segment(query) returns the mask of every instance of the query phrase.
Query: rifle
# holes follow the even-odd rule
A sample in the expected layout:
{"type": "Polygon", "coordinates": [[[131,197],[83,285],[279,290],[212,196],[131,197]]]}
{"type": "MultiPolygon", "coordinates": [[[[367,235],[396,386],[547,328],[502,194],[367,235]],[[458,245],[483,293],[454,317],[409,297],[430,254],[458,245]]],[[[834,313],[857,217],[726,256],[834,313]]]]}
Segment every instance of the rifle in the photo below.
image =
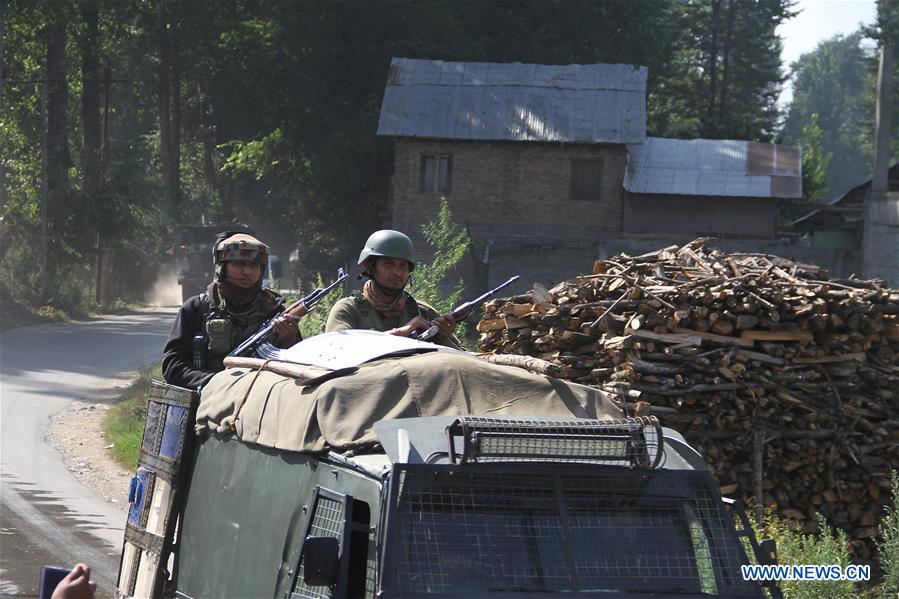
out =
{"type": "Polygon", "coordinates": [[[249,356],[256,354],[259,348],[273,340],[275,335],[274,328],[274,320],[285,314],[299,318],[311,311],[321,299],[334,288],[348,278],[343,268],[338,268],[336,280],[326,287],[316,289],[292,304],[282,312],[264,322],[258,330],[228,354],[228,357],[249,356]]]}
{"type": "MultiPolygon", "coordinates": [[[[467,317],[482,303],[502,289],[516,281],[520,278],[517,274],[503,283],[472,300],[459,305],[449,313],[443,316],[449,317],[458,322],[467,317]]],[[[440,330],[435,324],[417,335],[413,334],[412,337],[418,340],[427,341],[436,336],[440,330]]]]}

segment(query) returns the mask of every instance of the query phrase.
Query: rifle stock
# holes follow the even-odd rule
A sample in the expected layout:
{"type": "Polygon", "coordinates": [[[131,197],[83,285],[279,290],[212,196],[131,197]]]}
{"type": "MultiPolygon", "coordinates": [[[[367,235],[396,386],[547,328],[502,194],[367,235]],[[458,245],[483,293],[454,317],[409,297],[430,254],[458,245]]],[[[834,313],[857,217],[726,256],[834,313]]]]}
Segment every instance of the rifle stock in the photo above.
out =
{"type": "Polygon", "coordinates": [[[287,307],[283,312],[269,319],[253,334],[229,353],[228,357],[242,357],[252,356],[261,344],[271,341],[274,334],[274,320],[283,314],[287,314],[299,318],[311,311],[315,306],[322,299],[335,287],[348,278],[347,274],[340,268],[334,281],[326,287],[316,289],[287,307]]]}

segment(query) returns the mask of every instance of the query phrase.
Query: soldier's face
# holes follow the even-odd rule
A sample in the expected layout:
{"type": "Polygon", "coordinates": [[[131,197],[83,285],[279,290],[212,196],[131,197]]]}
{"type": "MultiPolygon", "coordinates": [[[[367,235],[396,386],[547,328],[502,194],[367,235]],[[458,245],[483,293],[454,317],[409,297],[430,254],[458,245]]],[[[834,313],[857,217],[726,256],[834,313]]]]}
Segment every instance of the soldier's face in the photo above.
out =
{"type": "Polygon", "coordinates": [[[400,259],[379,257],[375,262],[374,275],[375,281],[381,286],[387,289],[398,292],[402,290],[406,284],[410,273],[409,263],[407,261],[400,259]]]}
{"type": "Polygon", "coordinates": [[[232,284],[245,289],[252,287],[258,282],[261,276],[261,267],[258,263],[247,260],[232,260],[225,262],[225,268],[226,280],[232,284]]]}

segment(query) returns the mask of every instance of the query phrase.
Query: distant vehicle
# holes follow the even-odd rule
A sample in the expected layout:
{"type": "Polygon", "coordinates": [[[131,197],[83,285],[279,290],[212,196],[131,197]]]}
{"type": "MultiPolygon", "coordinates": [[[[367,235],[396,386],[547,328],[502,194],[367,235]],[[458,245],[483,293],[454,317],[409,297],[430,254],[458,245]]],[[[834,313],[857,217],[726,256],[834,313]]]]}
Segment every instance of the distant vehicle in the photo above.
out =
{"type": "Polygon", "coordinates": [[[269,361],[236,358],[203,389],[195,421],[188,416],[193,392],[154,382],[139,469],[134,487],[116,597],[422,598],[663,597],[763,597],[759,584],[742,580],[740,565],[749,563],[741,535],[762,563],[770,563],[770,546],[759,546],[747,525],[738,532],[705,462],[676,431],[661,427],[654,418],[626,418],[600,390],[486,362],[463,352],[372,331],[343,331],[311,337],[269,361]]]}
{"type": "MultiPolygon", "coordinates": [[[[217,235],[224,231],[240,232],[255,235],[255,230],[245,225],[236,223],[226,224],[183,225],[176,228],[175,256],[178,269],[178,283],[181,287],[182,301],[204,292],[213,279],[214,267],[213,245],[217,235]]],[[[281,278],[281,264],[278,256],[269,256],[269,263],[263,283],[264,287],[271,286],[272,281],[281,278]]]]}

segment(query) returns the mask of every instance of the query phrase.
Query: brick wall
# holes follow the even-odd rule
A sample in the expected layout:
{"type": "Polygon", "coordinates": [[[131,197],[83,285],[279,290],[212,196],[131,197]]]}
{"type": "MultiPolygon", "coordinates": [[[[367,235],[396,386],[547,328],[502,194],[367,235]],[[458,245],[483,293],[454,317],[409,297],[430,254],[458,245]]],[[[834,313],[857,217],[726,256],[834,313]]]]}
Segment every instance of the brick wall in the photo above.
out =
{"type": "Polygon", "coordinates": [[[585,239],[617,233],[621,226],[623,193],[622,185],[626,160],[626,146],[564,146],[556,144],[489,143],[396,140],[392,191],[391,222],[399,228],[416,228],[435,214],[440,195],[419,192],[420,161],[423,154],[450,154],[452,158],[452,188],[446,196],[459,222],[497,225],[503,233],[499,236],[532,239],[536,237],[555,238],[559,232],[567,231],[570,236],[585,239]],[[600,201],[575,201],[570,199],[571,158],[601,158],[604,164],[600,201]]]}
{"type": "MultiPolygon", "coordinates": [[[[549,278],[553,272],[565,270],[570,258],[596,255],[596,240],[620,235],[624,194],[623,183],[627,153],[624,145],[598,145],[586,146],[553,144],[464,142],[398,139],[395,145],[395,157],[390,204],[390,226],[411,235],[420,258],[429,259],[420,231],[421,225],[434,219],[441,194],[446,196],[457,224],[468,228],[473,242],[473,253],[457,274],[464,277],[470,289],[472,280],[480,288],[501,278],[489,262],[516,266],[523,260],[541,274],[540,279],[549,278]],[[598,158],[602,160],[602,178],[599,200],[571,200],[571,160],[579,158],[598,158]],[[452,157],[451,189],[447,194],[420,193],[421,155],[448,154],[452,157]],[[488,244],[492,252],[485,264],[484,257],[488,244]]],[[[584,264],[571,264],[571,272],[582,272],[584,264]]]]}

